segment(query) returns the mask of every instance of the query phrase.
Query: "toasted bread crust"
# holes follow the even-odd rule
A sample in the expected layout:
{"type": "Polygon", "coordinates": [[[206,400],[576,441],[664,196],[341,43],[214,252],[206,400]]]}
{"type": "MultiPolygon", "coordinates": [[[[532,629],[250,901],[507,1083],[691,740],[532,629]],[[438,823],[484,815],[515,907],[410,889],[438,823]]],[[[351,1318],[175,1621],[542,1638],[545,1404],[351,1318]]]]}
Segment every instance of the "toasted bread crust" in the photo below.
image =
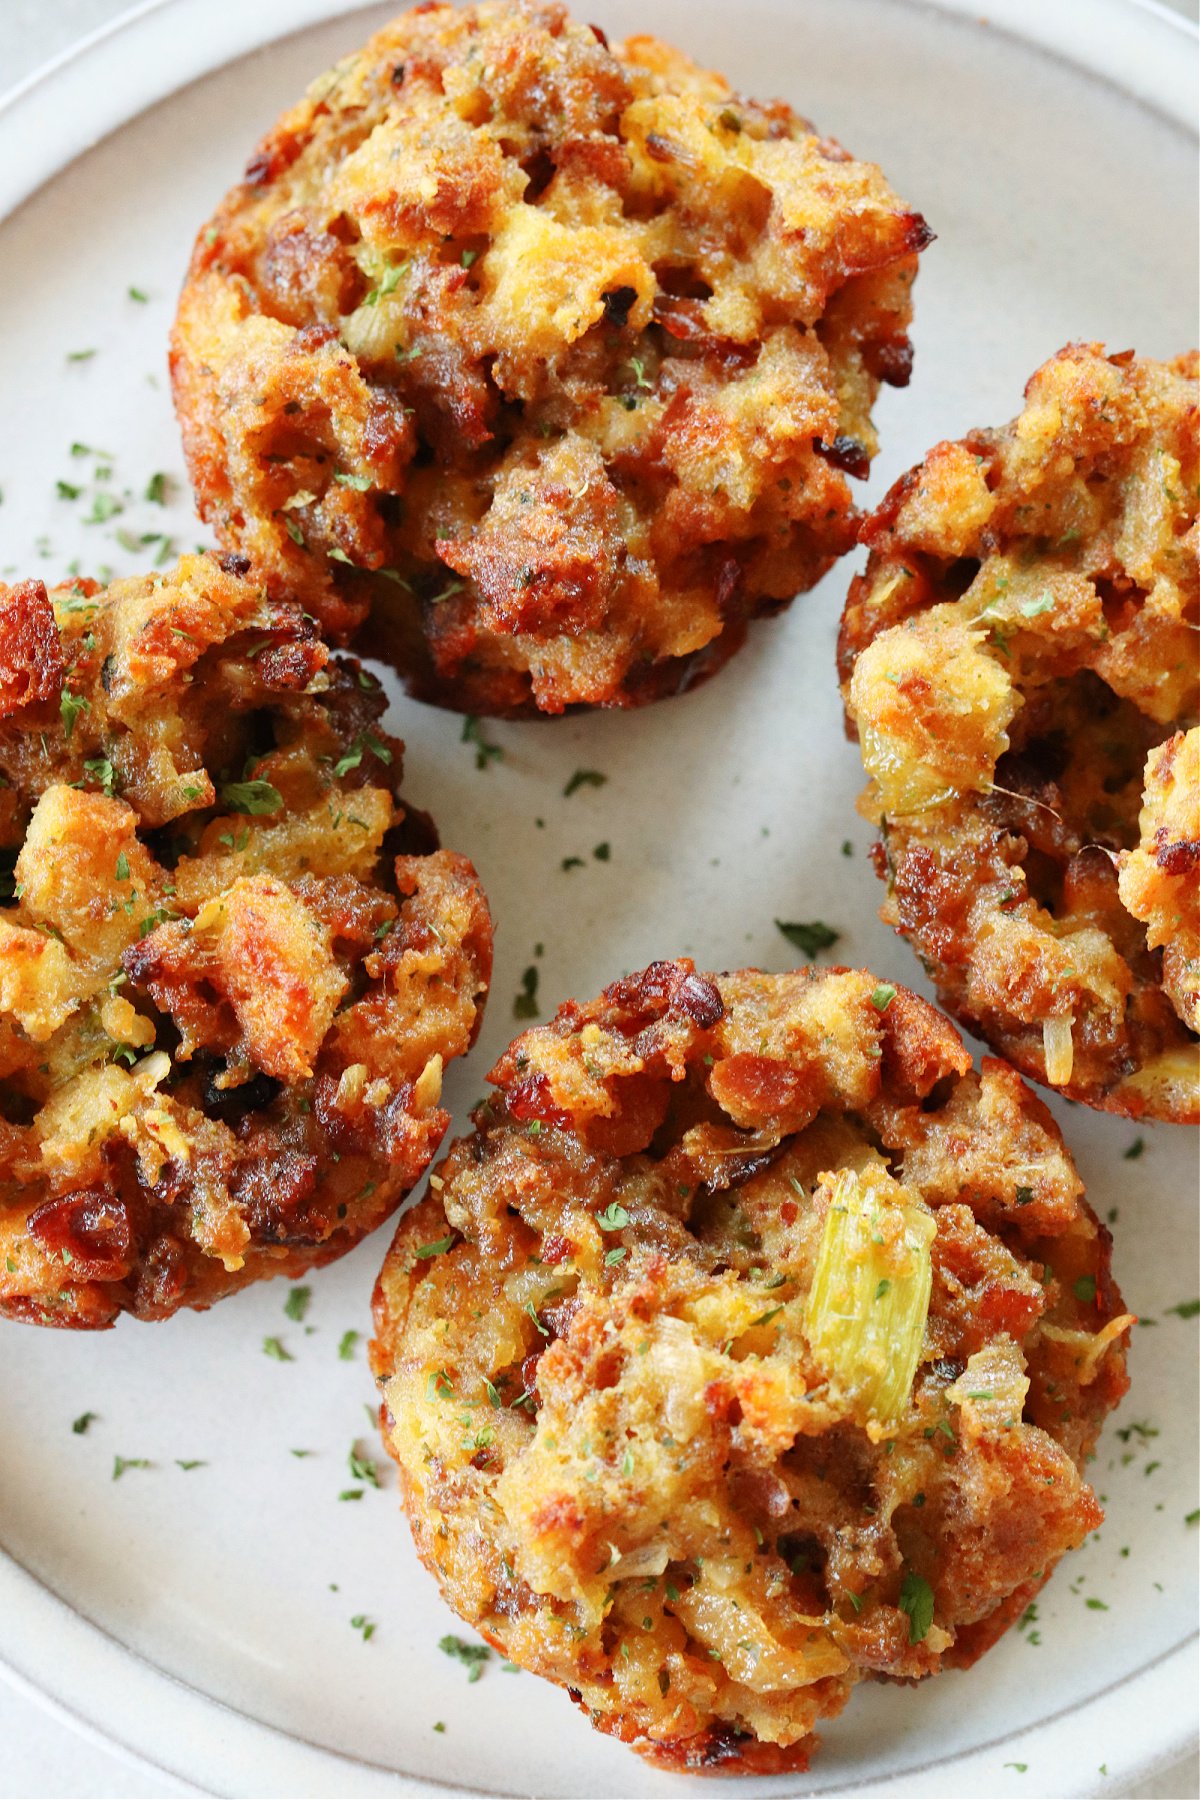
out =
{"type": "Polygon", "coordinates": [[[227,548],[250,555],[276,593],[297,595],[335,641],[351,635],[371,608],[372,632],[421,695],[475,714],[639,705],[709,674],[741,643],[747,619],[782,607],[852,545],[855,518],[844,470],[863,475],[876,445],[870,414],[880,381],[907,381],[912,278],[929,230],[870,164],[858,163],[779,102],[760,106],[652,37],[612,46],[553,2],[486,0],[474,7],[423,6],[403,15],[317,83],[262,141],[246,172],[198,238],[172,341],[174,392],[199,506],[227,548]]]}
{"type": "Polygon", "coordinates": [[[402,744],[378,730],[383,692],[352,661],[332,659],[301,614],[209,556],[189,556],[167,574],[116,583],[0,588],[0,835],[7,893],[0,905],[0,1315],[81,1329],[207,1305],[258,1277],[297,1273],[342,1254],[391,1213],[431,1161],[449,1120],[439,1105],[441,1066],[473,1040],[491,968],[491,919],[470,862],[435,845],[429,822],[399,802],[402,744]]]}
{"type": "MultiPolygon", "coordinates": [[[[970,1662],[1008,1627],[1062,1555],[1100,1522],[1100,1508],[1080,1473],[1105,1416],[1123,1394],[1125,1316],[1109,1270],[1109,1237],[1082,1199],[1082,1185],[1049,1112],[1009,1068],[990,1060],[977,1075],[955,1029],[923,1000],[856,970],[700,975],[687,960],[653,965],[515,1040],[488,1076],[495,1088],[399,1229],[377,1285],[372,1365],[384,1388],[381,1415],[419,1553],[453,1607],[505,1655],[567,1688],[595,1725],[669,1768],[722,1774],[804,1768],[819,1720],[837,1713],[863,1677],[911,1679],[970,1662]],[[894,1407],[880,1413],[827,1353],[813,1310],[820,1256],[846,1184],[877,1185],[881,1245],[903,1211],[930,1247],[927,1312],[913,1321],[913,1380],[894,1407]],[[912,1592],[927,1593],[929,1617],[912,1620],[912,1592]]],[[[884,1304],[891,1281],[870,1276],[864,1304],[884,1304]]]]}
{"type": "Polygon", "coordinates": [[[1075,343],[1031,377],[1023,411],[1010,425],[940,446],[897,484],[862,530],[871,558],[851,588],[841,627],[840,663],[848,721],[872,780],[861,807],[883,830],[877,869],[889,882],[883,917],[910,939],[949,1009],[1025,1073],[1086,1104],[1118,1113],[1195,1122],[1200,1116],[1200,1050],[1196,1035],[1198,919],[1181,861],[1199,830],[1194,784],[1169,782],[1164,763],[1194,764],[1200,685],[1197,574],[1198,393],[1196,353],[1165,363],[1075,343]]]}

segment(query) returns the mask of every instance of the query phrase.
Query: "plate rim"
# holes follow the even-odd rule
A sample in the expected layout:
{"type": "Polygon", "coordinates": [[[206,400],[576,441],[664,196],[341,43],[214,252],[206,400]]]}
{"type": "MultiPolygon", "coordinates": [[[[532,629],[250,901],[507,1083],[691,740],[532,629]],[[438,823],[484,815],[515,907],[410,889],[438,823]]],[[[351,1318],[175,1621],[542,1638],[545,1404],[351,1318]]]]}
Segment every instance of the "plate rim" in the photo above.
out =
{"type": "MultiPolygon", "coordinates": [[[[20,1663],[11,1643],[0,1644],[0,1678],[77,1731],[149,1773],[168,1776],[199,1794],[231,1792],[227,1758],[212,1742],[214,1724],[241,1769],[254,1764],[262,1793],[299,1791],[260,1776],[271,1768],[304,1779],[304,1791],[435,1796],[481,1792],[344,1755],[270,1725],[162,1669],[69,1603],[0,1546],[0,1613],[26,1648],[20,1663]],[[185,1772],[164,1749],[190,1747],[198,1774],[185,1772]],[[84,1694],[125,1702],[119,1728],[104,1704],[85,1704],[84,1694]],[[41,1658],[34,1638],[41,1622],[41,1658]]],[[[316,26],[372,9],[373,0],[194,0],[142,0],[44,63],[0,97],[0,225],[36,197],[40,190],[110,135],[174,94],[246,55],[316,26]],[[141,33],[144,50],[133,72],[124,57],[129,34],[141,33]],[[4,155],[15,141],[21,154],[4,155]]],[[[1200,49],[1200,26],[1156,0],[991,0],[984,18],[978,0],[889,0],[889,4],[954,17],[981,30],[993,30],[1107,84],[1183,132],[1196,135],[1195,53],[1200,49]]],[[[1098,1708],[1143,1713],[1143,1689],[1152,1677],[1157,1711],[1177,1725],[1169,1743],[1160,1738],[1152,1757],[1123,1767],[1093,1791],[1117,1793],[1128,1782],[1170,1767],[1196,1748],[1197,1732],[1191,1716],[1199,1634],[1194,1632],[1111,1686],[1036,1722],[1024,1731],[925,1762],[872,1783],[879,1790],[900,1792],[924,1773],[950,1765],[982,1775],[996,1744],[1028,1750],[1068,1714],[1084,1719],[1098,1708]],[[1167,1689],[1181,1704],[1160,1704],[1167,1689]]],[[[804,1784],[809,1794],[838,1791],[804,1784]]]]}

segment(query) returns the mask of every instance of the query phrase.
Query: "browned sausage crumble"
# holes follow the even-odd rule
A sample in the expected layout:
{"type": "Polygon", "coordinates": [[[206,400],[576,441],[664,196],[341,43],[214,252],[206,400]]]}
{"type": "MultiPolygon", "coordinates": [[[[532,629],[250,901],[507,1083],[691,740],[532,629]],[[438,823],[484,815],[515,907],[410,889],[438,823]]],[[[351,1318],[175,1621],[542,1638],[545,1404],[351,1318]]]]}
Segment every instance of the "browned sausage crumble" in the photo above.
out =
{"type": "Polygon", "coordinates": [[[318,81],[268,135],[197,242],[172,341],[175,395],[200,509],[226,547],[250,555],[276,594],[296,596],[339,641],[373,609],[372,633],[422,695],[479,714],[638,704],[676,690],[720,665],[742,642],[747,619],[782,607],[853,544],[855,516],[844,471],[862,477],[877,446],[870,415],[880,381],[907,382],[912,279],[929,231],[871,164],[859,163],[780,102],[757,104],[650,36],[612,46],[556,3],[488,0],[475,7],[424,6],[402,16],[318,81]]]}
{"type": "Polygon", "coordinates": [[[148,1320],[210,1303],[258,1278],[295,1274],[341,1255],[389,1215],[430,1163],[449,1121],[439,1104],[442,1065],[473,1041],[491,969],[491,920],[471,864],[436,845],[430,822],[399,803],[402,744],[379,731],[383,692],[353,661],[332,659],[301,614],[207,556],[188,556],[172,572],[113,584],[0,586],[0,1315],[52,1326],[107,1327],[125,1310],[148,1320]]]}
{"type": "Polygon", "coordinates": [[[671,1769],[772,1772],[806,1767],[816,1722],[839,1711],[862,1678],[912,1679],[971,1662],[1017,1619],[1061,1556],[1100,1523],[1101,1509],[1079,1471],[1126,1384],[1123,1305],[1109,1273],[1110,1238],[1082,1199],[1082,1185],[1049,1112],[1011,1069],[989,1058],[977,1075],[955,1029],[924,1001],[858,970],[700,975],[684,960],[657,964],[516,1038],[489,1076],[497,1090],[430,1179],[432,1193],[402,1221],[376,1290],[373,1365],[384,1391],[381,1415],[419,1552],[452,1606],[507,1657],[565,1687],[597,1726],[671,1769]]]}
{"type": "Polygon", "coordinates": [[[948,1008],[1025,1073],[1073,1098],[1113,1112],[1193,1122],[1200,1118],[1200,900],[1200,792],[1197,787],[1200,626],[1200,460],[1196,353],[1166,364],[1076,343],[1052,358],[1030,380],[1023,412],[1008,426],[939,445],[894,487],[862,531],[871,559],[849,593],[839,650],[847,715],[871,781],[860,805],[883,832],[876,868],[889,882],[883,917],[911,940],[948,1008]]]}

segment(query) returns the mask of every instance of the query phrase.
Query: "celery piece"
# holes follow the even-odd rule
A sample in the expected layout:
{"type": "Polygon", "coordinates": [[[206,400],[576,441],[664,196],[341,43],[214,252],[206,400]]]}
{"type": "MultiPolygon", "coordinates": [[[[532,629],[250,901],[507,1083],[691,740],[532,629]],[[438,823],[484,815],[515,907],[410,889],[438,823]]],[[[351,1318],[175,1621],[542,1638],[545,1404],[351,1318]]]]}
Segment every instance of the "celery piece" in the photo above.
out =
{"type": "Polygon", "coordinates": [[[1073,1031],[1074,1016],[1069,1014],[1064,1017],[1047,1018],[1043,1023],[1043,1034],[1045,1073],[1046,1082],[1054,1086],[1064,1086],[1071,1080],[1074,1056],[1073,1031]]]}
{"type": "Polygon", "coordinates": [[[881,1166],[820,1175],[820,1183],[833,1186],[804,1319],[811,1350],[854,1415],[882,1420],[895,1418],[906,1405],[921,1352],[932,1284],[931,1244],[937,1230],[933,1215],[912,1190],[900,1186],[881,1166]]]}

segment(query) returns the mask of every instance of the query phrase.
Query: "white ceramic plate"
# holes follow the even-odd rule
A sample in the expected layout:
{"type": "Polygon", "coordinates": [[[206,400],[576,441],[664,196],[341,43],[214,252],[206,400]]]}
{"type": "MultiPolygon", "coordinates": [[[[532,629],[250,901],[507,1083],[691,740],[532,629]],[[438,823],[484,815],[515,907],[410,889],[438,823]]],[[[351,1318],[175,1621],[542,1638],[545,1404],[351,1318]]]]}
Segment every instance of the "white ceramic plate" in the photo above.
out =
{"type": "MultiPolygon", "coordinates": [[[[86,1726],[212,1792],[388,1794],[456,1790],[567,1795],[666,1795],[682,1788],[593,1732],[562,1695],[493,1661],[475,1686],[436,1644],[455,1625],[415,1561],[391,1480],[347,1503],[351,1443],[375,1451],[361,1338],[351,1361],[337,1354],[345,1331],[365,1332],[383,1235],[317,1278],[306,1325],[285,1318],[283,1285],[254,1289],[211,1313],[88,1339],[0,1324],[0,1655],[10,1672],[86,1726]],[[265,1336],[279,1335],[294,1361],[264,1356],[265,1336]],[[113,1480],[114,1455],[152,1463],[113,1480]],[[350,1624],[362,1613],[378,1627],[368,1642],[350,1624]]],[[[1011,416],[1031,369],[1072,336],[1169,355],[1194,334],[1194,33],[1164,13],[1122,0],[1002,0],[986,25],[961,0],[648,0],[588,0],[586,12],[611,30],[658,29],[753,92],[781,93],[886,172],[940,233],[918,281],[914,386],[880,399],[883,442],[871,497],[938,438],[1011,416]]],[[[479,864],[499,925],[497,979],[481,1047],[449,1087],[461,1120],[513,1025],[512,998],[539,942],[544,1009],[658,956],[687,951],[703,966],[787,965],[775,918],[828,920],[843,932],[837,955],[921,988],[916,959],[875,919],[880,894],[853,806],[861,768],[842,736],[831,655],[847,564],[697,693],[638,714],[490,728],[505,757],[480,773],[454,716],[400,702],[390,722],[409,743],[408,791],[479,864]],[[608,786],[561,795],[578,766],[604,770],[608,786]],[[564,875],[559,860],[579,852],[588,866],[564,875]]],[[[36,78],[0,112],[0,570],[61,578],[73,558],[130,573],[157,553],[143,533],[196,542],[164,374],[167,323],[193,234],[279,109],[387,15],[310,0],[162,0],[36,78]],[[174,480],[166,509],[141,496],[158,470],[174,480]],[[97,491],[122,500],[122,513],[87,525],[97,491]]],[[[741,1793],[1114,1794],[1188,1750],[1195,1711],[1196,1328],[1168,1311],[1196,1288],[1196,1138],[1060,1107],[1060,1115],[1101,1215],[1118,1208],[1116,1272],[1147,1327],[1134,1332],[1133,1391],[1091,1471],[1109,1519],[1039,1600],[1037,1627],[1013,1633],[973,1671],[909,1690],[860,1689],[807,1778],[742,1784],[741,1793]]]]}

